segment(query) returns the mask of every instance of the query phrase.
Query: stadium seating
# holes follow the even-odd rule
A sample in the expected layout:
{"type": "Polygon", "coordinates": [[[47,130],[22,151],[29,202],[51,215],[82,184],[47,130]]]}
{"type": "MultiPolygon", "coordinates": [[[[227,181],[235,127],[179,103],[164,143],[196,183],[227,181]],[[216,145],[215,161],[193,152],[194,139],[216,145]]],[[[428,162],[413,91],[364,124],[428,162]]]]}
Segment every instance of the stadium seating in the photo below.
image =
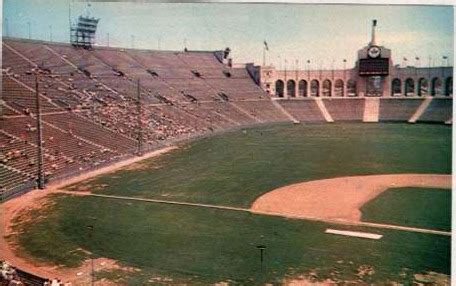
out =
{"type": "MultiPolygon", "coordinates": [[[[133,155],[137,150],[140,127],[144,150],[150,150],[168,142],[189,138],[214,131],[271,122],[291,122],[293,118],[302,122],[325,122],[324,116],[313,98],[272,100],[253,80],[246,68],[232,68],[218,60],[212,51],[196,52],[155,51],[97,47],[92,50],[82,49],[63,44],[14,39],[3,39],[2,92],[2,105],[0,121],[0,163],[1,192],[8,195],[32,187],[36,182],[37,162],[36,97],[35,84],[37,72],[38,78],[43,132],[43,162],[47,180],[85,171],[133,155]],[[138,106],[138,79],[141,100],[138,106]]],[[[364,102],[363,98],[323,98],[322,102],[334,121],[363,121],[364,102]]],[[[411,98],[382,99],[380,101],[380,120],[408,121],[424,99],[411,98]]],[[[418,121],[443,122],[451,119],[451,99],[434,98],[418,121]]]]}
{"type": "Polygon", "coordinates": [[[280,100],[279,102],[293,117],[299,121],[304,122],[321,122],[325,121],[325,119],[317,104],[314,99],[307,99],[305,100],[280,100]]]}
{"type": "Polygon", "coordinates": [[[35,275],[14,267],[6,261],[2,260],[0,262],[0,268],[1,272],[0,279],[0,285],[20,285],[35,286],[52,285],[50,284],[45,284],[46,281],[51,281],[35,275]]]}
{"type": "Polygon", "coordinates": [[[227,102],[222,102],[218,101],[220,102],[207,102],[203,104],[207,106],[207,107],[211,109],[216,111],[217,113],[222,114],[225,118],[229,118],[237,124],[240,125],[245,125],[254,124],[258,122],[254,119],[256,118],[251,117],[240,109],[239,108],[235,103],[227,102]]]}
{"type": "Polygon", "coordinates": [[[355,98],[357,99],[343,98],[335,98],[331,99],[323,99],[323,102],[327,110],[331,116],[334,121],[361,121],[363,118],[364,106],[365,102],[363,99],[355,98]]]}
{"type": "Polygon", "coordinates": [[[233,102],[236,106],[244,110],[253,117],[262,122],[274,122],[289,121],[291,120],[268,100],[252,100],[250,101],[239,101],[233,102]]]}
{"type": "MultiPolygon", "coordinates": [[[[33,91],[28,89],[24,86],[18,81],[5,75],[2,75],[2,97],[5,102],[11,107],[15,109],[18,113],[25,114],[36,113],[36,95],[33,91]]],[[[43,112],[49,112],[62,111],[62,108],[50,101],[48,97],[41,96],[40,98],[41,108],[43,112]]]]}
{"type": "Polygon", "coordinates": [[[451,119],[452,117],[452,99],[443,98],[439,99],[440,98],[434,98],[426,109],[423,113],[418,119],[418,121],[425,122],[439,122],[441,123],[451,119]]]}
{"type": "Polygon", "coordinates": [[[387,98],[389,99],[380,99],[380,108],[379,121],[406,121],[410,119],[417,110],[422,103],[424,99],[414,99],[414,100],[402,98],[393,99],[387,98]]]}
{"type": "Polygon", "coordinates": [[[109,149],[113,151],[117,151],[121,153],[126,153],[130,150],[135,148],[135,141],[131,139],[114,132],[99,125],[95,124],[76,114],[68,113],[59,113],[55,114],[42,115],[43,122],[48,122],[61,129],[69,132],[95,144],[109,149]]]}
{"type": "Polygon", "coordinates": [[[9,167],[5,164],[1,163],[0,166],[0,189],[2,196],[3,200],[3,193],[7,191],[12,191],[34,181],[34,176],[26,174],[14,169],[9,167]]]}

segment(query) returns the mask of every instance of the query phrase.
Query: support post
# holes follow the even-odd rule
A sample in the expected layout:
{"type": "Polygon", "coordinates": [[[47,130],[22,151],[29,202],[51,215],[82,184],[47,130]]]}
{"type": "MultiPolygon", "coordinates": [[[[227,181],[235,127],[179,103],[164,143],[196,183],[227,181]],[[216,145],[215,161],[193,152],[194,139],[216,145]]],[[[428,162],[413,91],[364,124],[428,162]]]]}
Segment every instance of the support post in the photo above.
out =
{"type": "Polygon", "coordinates": [[[42,133],[41,116],[41,112],[39,92],[39,73],[38,71],[35,75],[35,85],[36,105],[36,109],[37,131],[37,157],[38,155],[37,162],[37,181],[38,189],[44,189],[43,163],[42,144],[42,133]]]}
{"type": "Polygon", "coordinates": [[[258,245],[256,246],[260,251],[260,271],[262,275],[263,273],[263,266],[264,256],[264,252],[266,248],[266,246],[264,245],[258,245]]]}
{"type": "Polygon", "coordinates": [[[5,27],[6,37],[9,37],[9,27],[8,23],[9,25],[8,20],[8,18],[5,18],[5,27]]]}
{"type": "Polygon", "coordinates": [[[347,79],[346,72],[347,74],[346,68],[346,64],[347,60],[345,59],[343,59],[343,71],[344,81],[342,91],[342,96],[345,97],[347,96],[347,79]]]}
{"type": "Polygon", "coordinates": [[[141,100],[140,83],[140,79],[138,79],[137,82],[137,111],[138,115],[137,119],[138,131],[138,137],[137,142],[138,144],[137,155],[140,156],[142,155],[142,132],[141,109],[141,100]]]}
{"type": "Polygon", "coordinates": [[[90,256],[91,264],[90,274],[91,278],[91,285],[94,286],[95,284],[95,268],[94,261],[95,257],[94,250],[94,241],[93,237],[94,225],[88,225],[87,228],[88,230],[89,242],[91,245],[91,252],[90,256]]]}
{"type": "Polygon", "coordinates": [[[28,28],[28,38],[30,41],[31,37],[31,25],[30,21],[27,22],[28,28]]]}

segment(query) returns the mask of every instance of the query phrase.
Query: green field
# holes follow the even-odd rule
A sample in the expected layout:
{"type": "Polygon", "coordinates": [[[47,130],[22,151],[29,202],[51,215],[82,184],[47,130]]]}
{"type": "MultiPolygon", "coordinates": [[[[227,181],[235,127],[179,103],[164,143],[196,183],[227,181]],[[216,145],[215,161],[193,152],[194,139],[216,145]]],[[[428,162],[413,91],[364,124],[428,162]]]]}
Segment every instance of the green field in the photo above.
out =
{"type": "MultiPolygon", "coordinates": [[[[88,256],[82,249],[92,251],[98,257],[112,258],[125,265],[140,268],[140,272],[130,274],[119,271],[98,273],[98,277],[122,277],[131,285],[142,285],[155,276],[169,277],[176,281],[206,284],[210,282],[225,281],[256,285],[266,282],[280,282],[284,278],[315,272],[318,279],[349,280],[358,281],[357,270],[362,265],[372,266],[375,272],[360,279],[367,282],[383,283],[392,280],[410,284],[415,273],[434,271],[450,275],[450,237],[390,230],[332,225],[326,223],[257,215],[244,212],[91,197],[56,195],[51,199],[56,203],[48,208],[33,213],[34,220],[20,223],[15,228],[21,234],[10,239],[18,241],[22,252],[37,259],[70,266],[78,265],[88,256]],[[342,229],[355,229],[385,235],[380,241],[323,234],[327,227],[342,229]],[[258,244],[266,245],[264,266],[260,267],[258,244]],[[88,237],[87,225],[94,225],[93,239],[88,237]]],[[[256,197],[275,188],[294,182],[349,175],[401,173],[451,173],[451,127],[438,125],[384,124],[346,124],[274,125],[235,131],[180,145],[178,149],[162,156],[144,161],[132,168],[97,177],[93,180],[67,187],[68,190],[89,189],[96,193],[248,207],[256,197]]]]}
{"type": "Polygon", "coordinates": [[[420,188],[394,188],[386,191],[373,200],[367,203],[361,208],[363,221],[376,222],[424,228],[451,231],[451,191],[446,189],[420,188]]]}
{"type": "Polygon", "coordinates": [[[96,256],[112,258],[126,265],[141,268],[142,272],[129,276],[122,273],[130,285],[141,285],[151,278],[160,275],[182,282],[205,283],[230,280],[242,284],[259,284],[263,282],[279,282],[285,275],[292,276],[315,270],[320,279],[327,277],[343,280],[357,280],[357,269],[362,265],[373,266],[375,273],[362,279],[367,282],[410,281],[412,274],[430,270],[450,274],[450,237],[399,231],[349,227],[301,220],[292,220],[276,217],[254,215],[244,212],[213,210],[204,208],[175,206],[152,203],[133,202],[102,198],[59,195],[54,199],[56,204],[47,210],[34,214],[43,218],[16,228],[25,232],[19,236],[19,241],[31,255],[60,264],[75,266],[88,256],[78,249],[83,248],[94,252],[96,256]],[[384,234],[383,238],[379,241],[330,235],[323,233],[326,227],[361,230],[384,234]],[[261,272],[259,252],[256,247],[259,243],[266,246],[264,265],[261,272]],[[87,225],[94,225],[93,240],[89,239],[87,225]],[[335,276],[330,274],[339,271],[335,276]]]}
{"type": "MultiPolygon", "coordinates": [[[[123,170],[110,175],[99,177],[92,181],[89,187],[92,192],[98,193],[224,205],[248,207],[261,194],[290,183],[349,175],[401,173],[451,173],[451,127],[438,125],[384,124],[343,123],[338,124],[290,125],[276,125],[236,131],[196,141],[158,158],[145,161],[140,170],[123,170]]],[[[81,188],[80,183],[67,189],[81,188]]]]}

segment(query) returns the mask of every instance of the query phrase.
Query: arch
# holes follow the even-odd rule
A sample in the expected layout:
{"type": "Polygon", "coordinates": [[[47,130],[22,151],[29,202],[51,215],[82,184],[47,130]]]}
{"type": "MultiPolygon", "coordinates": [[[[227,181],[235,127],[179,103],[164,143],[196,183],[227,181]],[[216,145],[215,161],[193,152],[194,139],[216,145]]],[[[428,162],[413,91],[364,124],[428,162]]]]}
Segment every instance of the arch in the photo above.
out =
{"type": "Polygon", "coordinates": [[[298,96],[306,97],[308,96],[307,93],[307,81],[305,80],[300,80],[298,86],[298,96]]]}
{"type": "Polygon", "coordinates": [[[337,96],[343,97],[344,95],[344,84],[343,80],[339,79],[338,78],[335,82],[334,89],[334,95],[337,96]]]}
{"type": "Polygon", "coordinates": [[[445,86],[445,95],[448,96],[452,96],[453,94],[453,77],[449,77],[446,79],[445,86]]]}
{"type": "Polygon", "coordinates": [[[332,84],[330,80],[329,79],[325,79],[323,82],[322,89],[322,95],[326,97],[330,97],[332,96],[332,92],[331,87],[332,89],[332,84]]]}
{"type": "Polygon", "coordinates": [[[319,84],[318,80],[314,79],[315,80],[312,80],[310,85],[311,91],[311,96],[317,97],[320,96],[319,85],[319,84]]]}
{"type": "Polygon", "coordinates": [[[391,96],[400,96],[402,93],[401,80],[397,78],[396,78],[392,80],[391,87],[391,96]]]}
{"type": "Polygon", "coordinates": [[[281,80],[277,80],[275,84],[275,93],[277,97],[284,97],[284,82],[281,80]]]}
{"type": "Polygon", "coordinates": [[[442,84],[441,79],[436,77],[437,78],[433,78],[431,82],[431,95],[434,96],[438,95],[442,95],[442,84]]]}
{"type": "Polygon", "coordinates": [[[414,96],[415,90],[415,84],[413,79],[411,78],[407,78],[405,82],[405,88],[404,86],[405,92],[405,96],[414,96]]]}
{"type": "Polygon", "coordinates": [[[429,84],[427,79],[425,78],[420,78],[418,82],[418,96],[424,96],[429,94],[429,84]]]}
{"type": "Polygon", "coordinates": [[[353,79],[349,79],[347,82],[347,96],[357,96],[357,88],[356,81],[353,79]]]}
{"type": "Polygon", "coordinates": [[[296,84],[294,80],[288,80],[287,83],[287,95],[290,97],[296,97],[296,84]]]}

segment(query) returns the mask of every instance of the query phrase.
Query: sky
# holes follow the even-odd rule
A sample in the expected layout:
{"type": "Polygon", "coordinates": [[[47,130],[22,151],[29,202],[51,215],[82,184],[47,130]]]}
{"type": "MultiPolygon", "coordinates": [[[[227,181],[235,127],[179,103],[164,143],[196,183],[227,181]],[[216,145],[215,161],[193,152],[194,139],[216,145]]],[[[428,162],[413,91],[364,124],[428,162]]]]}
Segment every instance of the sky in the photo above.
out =
{"type": "Polygon", "coordinates": [[[73,22],[79,14],[88,14],[101,19],[97,30],[96,43],[103,46],[107,45],[108,33],[110,46],[130,48],[173,50],[182,50],[185,44],[189,50],[220,50],[230,46],[234,63],[254,62],[262,65],[264,41],[268,43],[269,50],[266,54],[267,64],[272,64],[279,68],[306,68],[307,59],[311,61],[310,68],[343,68],[343,59],[347,59],[347,68],[354,65],[357,50],[365,46],[370,40],[372,19],[377,19],[377,43],[391,49],[394,64],[428,66],[430,56],[432,65],[443,65],[442,56],[448,56],[451,64],[453,60],[454,15],[452,6],[344,5],[288,4],[196,3],[92,2],[88,10],[85,1],[59,0],[3,0],[3,35],[20,38],[29,38],[29,25],[31,39],[50,40],[52,30],[52,42],[69,42],[69,9],[73,22]],[[409,61],[403,62],[404,56],[409,61]]]}

